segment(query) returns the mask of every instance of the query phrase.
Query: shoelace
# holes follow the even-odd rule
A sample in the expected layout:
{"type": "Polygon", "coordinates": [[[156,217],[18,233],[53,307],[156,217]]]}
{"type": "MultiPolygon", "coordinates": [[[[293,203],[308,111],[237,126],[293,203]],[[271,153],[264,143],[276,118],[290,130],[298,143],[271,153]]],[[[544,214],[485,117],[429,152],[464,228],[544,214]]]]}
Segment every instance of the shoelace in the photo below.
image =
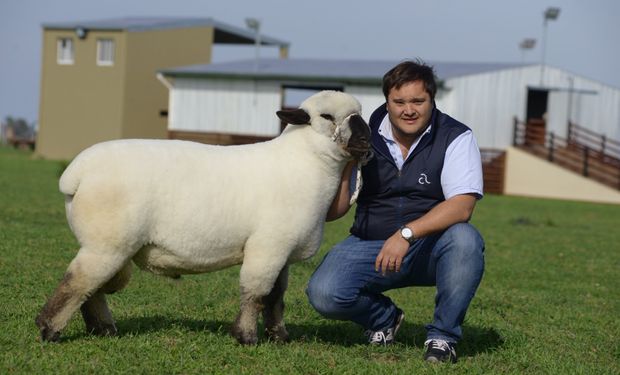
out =
{"type": "Polygon", "coordinates": [[[447,341],[434,339],[432,340],[428,340],[423,344],[428,347],[430,343],[430,348],[433,349],[438,349],[444,351],[450,351],[450,347],[447,341]]]}
{"type": "Polygon", "coordinates": [[[368,330],[370,331],[366,331],[366,334],[369,338],[371,342],[379,342],[383,343],[387,341],[387,337],[385,333],[382,331],[375,331],[375,332],[368,330]]]}

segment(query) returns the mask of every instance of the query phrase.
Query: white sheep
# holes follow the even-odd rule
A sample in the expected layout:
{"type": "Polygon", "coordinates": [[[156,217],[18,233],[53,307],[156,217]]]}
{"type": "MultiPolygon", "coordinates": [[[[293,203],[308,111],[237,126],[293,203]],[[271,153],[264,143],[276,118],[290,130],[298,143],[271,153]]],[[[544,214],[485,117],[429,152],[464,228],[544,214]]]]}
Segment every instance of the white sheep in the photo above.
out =
{"type": "Polygon", "coordinates": [[[74,312],[80,307],[88,331],[100,335],[114,335],[118,332],[103,295],[125,288],[131,274],[131,260],[141,268],[164,276],[209,272],[242,263],[240,274],[240,310],[231,332],[241,344],[257,343],[257,318],[262,309],[267,334],[274,340],[287,341],[288,335],[283,320],[283,295],[287,286],[288,264],[311,257],[319,250],[327,210],[337,191],[344,166],[352,159],[362,160],[369,151],[370,130],[360,115],[360,103],[350,95],[333,91],[323,91],[310,97],[296,110],[277,112],[278,118],[290,124],[279,137],[267,142],[240,146],[212,146],[184,141],[160,140],[122,140],[100,143],[85,150],[70,164],[60,179],[60,189],[65,195],[68,222],[81,247],[69,266],[61,282],[36,319],[43,340],[56,341],[74,312]]]}

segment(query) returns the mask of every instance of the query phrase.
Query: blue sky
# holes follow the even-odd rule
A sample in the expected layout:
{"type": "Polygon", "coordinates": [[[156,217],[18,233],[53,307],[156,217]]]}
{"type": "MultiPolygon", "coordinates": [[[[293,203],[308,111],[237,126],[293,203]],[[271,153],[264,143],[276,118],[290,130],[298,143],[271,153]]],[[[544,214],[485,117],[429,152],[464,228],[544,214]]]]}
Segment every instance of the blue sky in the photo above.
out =
{"type": "MultiPolygon", "coordinates": [[[[419,57],[426,61],[525,62],[539,63],[542,59],[543,12],[549,6],[561,7],[561,13],[557,20],[549,22],[547,32],[546,63],[551,65],[620,88],[620,0],[522,0],[514,1],[492,0],[385,0],[372,2],[356,0],[224,0],[0,0],[0,119],[7,116],[22,117],[35,122],[38,114],[42,24],[63,21],[73,21],[132,16],[174,16],[209,17],[244,28],[244,18],[253,17],[261,21],[263,34],[291,42],[290,58],[365,59],[399,60],[419,57]],[[524,54],[517,46],[525,38],[537,38],[537,46],[524,54]]],[[[241,48],[219,48],[214,51],[214,61],[254,57],[254,49],[250,46],[241,48]]],[[[277,56],[276,49],[261,49],[261,57],[277,56]]]]}

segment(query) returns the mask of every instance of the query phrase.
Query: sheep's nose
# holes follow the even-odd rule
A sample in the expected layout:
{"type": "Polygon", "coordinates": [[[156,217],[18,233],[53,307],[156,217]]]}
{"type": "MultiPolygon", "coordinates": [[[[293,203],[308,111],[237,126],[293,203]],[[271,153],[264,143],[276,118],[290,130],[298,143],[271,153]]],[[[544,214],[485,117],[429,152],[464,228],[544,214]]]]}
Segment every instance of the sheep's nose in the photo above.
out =
{"type": "Polygon", "coordinates": [[[359,139],[363,139],[368,140],[370,137],[370,129],[368,125],[360,115],[352,115],[349,119],[349,124],[352,134],[352,138],[359,139]]]}
{"type": "Polygon", "coordinates": [[[347,149],[355,159],[359,159],[365,156],[370,149],[370,135],[371,137],[370,128],[360,115],[352,115],[349,119],[349,125],[351,132],[351,136],[347,144],[347,149]]]}

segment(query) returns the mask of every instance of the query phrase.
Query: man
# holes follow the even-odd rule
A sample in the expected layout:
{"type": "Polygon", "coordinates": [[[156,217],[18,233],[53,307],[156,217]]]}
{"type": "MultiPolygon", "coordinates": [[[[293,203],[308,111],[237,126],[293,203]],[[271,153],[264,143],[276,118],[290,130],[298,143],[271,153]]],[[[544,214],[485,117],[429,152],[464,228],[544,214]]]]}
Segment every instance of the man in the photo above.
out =
{"type": "MultiPolygon", "coordinates": [[[[387,103],[375,110],[370,119],[374,156],[362,170],[364,184],[359,196],[351,235],[332,249],[312,276],[306,292],[313,307],[326,318],[355,321],[365,328],[370,344],[392,344],[405,315],[383,292],[390,289],[412,286],[437,286],[433,323],[428,325],[424,359],[431,362],[457,362],[455,346],[462,336],[461,326],[468,308],[482,277],[484,266],[484,243],[478,231],[468,223],[477,200],[482,197],[482,171],[479,149],[470,129],[435,108],[436,83],[432,67],[420,62],[405,61],[387,72],[383,79],[383,92],[387,103]]],[[[353,168],[350,164],[344,172],[340,188],[328,214],[328,221],[344,216],[349,209],[349,186],[353,168]]]]}

